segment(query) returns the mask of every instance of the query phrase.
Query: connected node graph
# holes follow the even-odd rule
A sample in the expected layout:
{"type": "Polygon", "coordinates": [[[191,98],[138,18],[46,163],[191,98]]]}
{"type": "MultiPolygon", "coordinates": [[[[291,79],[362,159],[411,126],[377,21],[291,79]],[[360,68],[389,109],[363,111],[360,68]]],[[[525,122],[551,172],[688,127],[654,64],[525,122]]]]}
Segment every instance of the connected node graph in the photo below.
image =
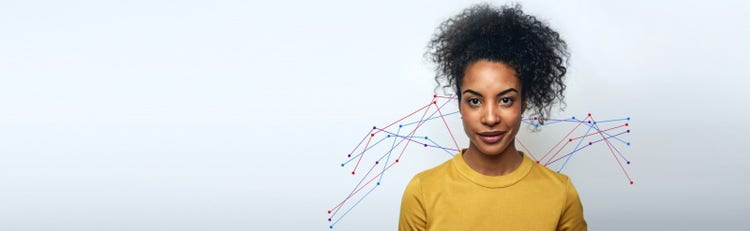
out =
{"type": "MultiPolygon", "coordinates": [[[[459,113],[456,108],[445,107],[451,102],[456,103],[456,97],[434,95],[428,103],[409,113],[399,119],[384,126],[371,126],[350,152],[345,154],[346,158],[339,166],[346,169],[348,174],[355,176],[359,179],[351,191],[347,192],[342,200],[327,210],[329,228],[332,229],[375,189],[380,187],[386,173],[402,160],[408,148],[425,148],[447,154],[447,159],[453,156],[461,150],[453,130],[446,119],[459,113]]],[[[623,164],[630,165],[629,161],[620,149],[632,145],[629,141],[623,140],[624,135],[630,134],[630,117],[601,120],[595,120],[591,113],[582,118],[572,117],[541,121],[536,118],[524,118],[522,123],[535,128],[551,128],[564,129],[566,124],[574,128],[565,131],[563,136],[543,154],[531,151],[517,134],[516,139],[517,147],[529,155],[537,163],[561,173],[573,156],[582,151],[589,150],[591,146],[601,145],[606,146],[630,185],[634,183],[623,164]]]]}

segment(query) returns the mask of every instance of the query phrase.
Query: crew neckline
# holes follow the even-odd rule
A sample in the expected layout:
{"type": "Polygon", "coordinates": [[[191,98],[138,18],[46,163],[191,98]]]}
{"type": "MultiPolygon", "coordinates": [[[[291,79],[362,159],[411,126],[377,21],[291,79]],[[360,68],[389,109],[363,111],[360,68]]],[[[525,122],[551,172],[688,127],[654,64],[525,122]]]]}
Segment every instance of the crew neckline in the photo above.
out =
{"type": "Polygon", "coordinates": [[[487,188],[501,188],[510,186],[522,180],[531,170],[533,166],[533,162],[526,154],[521,151],[517,151],[524,157],[518,168],[507,174],[499,176],[490,176],[479,173],[468,165],[463,158],[463,154],[468,149],[462,149],[461,152],[454,156],[452,160],[453,164],[459,173],[474,183],[487,188]]]}

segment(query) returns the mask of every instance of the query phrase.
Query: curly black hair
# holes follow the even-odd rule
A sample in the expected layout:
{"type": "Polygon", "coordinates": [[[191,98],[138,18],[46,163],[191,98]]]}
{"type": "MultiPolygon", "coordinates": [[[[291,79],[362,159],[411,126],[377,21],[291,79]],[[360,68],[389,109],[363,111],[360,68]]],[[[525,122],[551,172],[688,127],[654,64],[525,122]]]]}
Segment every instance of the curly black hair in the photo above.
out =
{"type": "Polygon", "coordinates": [[[444,88],[453,87],[460,100],[460,89],[466,67],[476,61],[485,60],[504,63],[514,69],[520,79],[522,88],[521,98],[530,110],[530,115],[538,117],[538,121],[543,122],[547,117],[553,104],[560,102],[562,110],[565,89],[564,76],[567,70],[566,66],[569,55],[565,41],[561,39],[560,35],[543,22],[532,16],[524,14],[519,4],[508,5],[498,8],[485,4],[478,4],[466,9],[461,13],[443,22],[428,45],[427,57],[437,64],[435,81],[444,88]]]}

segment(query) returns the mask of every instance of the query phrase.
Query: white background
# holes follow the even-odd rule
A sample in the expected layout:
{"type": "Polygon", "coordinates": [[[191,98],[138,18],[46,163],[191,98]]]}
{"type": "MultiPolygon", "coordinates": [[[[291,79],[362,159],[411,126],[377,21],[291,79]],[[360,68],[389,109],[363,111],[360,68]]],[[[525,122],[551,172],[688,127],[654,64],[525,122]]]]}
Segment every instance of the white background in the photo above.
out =
{"type": "MultiPolygon", "coordinates": [[[[424,104],[434,94],[433,67],[423,56],[426,45],[438,24],[474,2],[468,1],[369,1],[276,1],[0,1],[0,230],[328,230],[326,211],[339,202],[354,185],[354,178],[338,165],[370,126],[386,124],[424,104]]],[[[582,115],[590,111],[601,118],[632,117],[631,147],[624,150],[633,163],[628,169],[637,184],[629,186],[607,150],[576,156],[565,169],[579,191],[590,230],[745,230],[750,224],[747,146],[750,54],[750,4],[740,1],[634,1],[603,3],[599,1],[523,1],[525,11],[544,19],[568,41],[571,53],[566,110],[559,116],[582,115]]],[[[449,159],[447,155],[414,155],[392,171],[385,182],[335,227],[339,230],[395,230],[402,190],[412,175],[449,159]]],[[[456,116],[449,122],[459,124],[456,116]]]]}

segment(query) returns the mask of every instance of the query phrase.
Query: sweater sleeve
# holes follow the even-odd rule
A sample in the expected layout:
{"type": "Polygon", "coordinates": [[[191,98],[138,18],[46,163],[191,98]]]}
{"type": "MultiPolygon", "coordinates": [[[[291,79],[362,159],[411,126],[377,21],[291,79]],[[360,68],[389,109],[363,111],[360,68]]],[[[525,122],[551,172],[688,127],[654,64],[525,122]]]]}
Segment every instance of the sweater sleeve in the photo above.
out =
{"type": "Polygon", "coordinates": [[[587,230],[587,224],[584,218],[582,205],[579,197],[575,188],[571,182],[569,178],[567,180],[566,201],[559,221],[557,230],[564,231],[583,231],[587,230]]]}
{"type": "Polygon", "coordinates": [[[401,207],[398,230],[401,231],[422,231],[426,230],[426,213],[423,204],[423,200],[421,183],[417,175],[410,181],[405,190],[402,198],[401,207]]]}

